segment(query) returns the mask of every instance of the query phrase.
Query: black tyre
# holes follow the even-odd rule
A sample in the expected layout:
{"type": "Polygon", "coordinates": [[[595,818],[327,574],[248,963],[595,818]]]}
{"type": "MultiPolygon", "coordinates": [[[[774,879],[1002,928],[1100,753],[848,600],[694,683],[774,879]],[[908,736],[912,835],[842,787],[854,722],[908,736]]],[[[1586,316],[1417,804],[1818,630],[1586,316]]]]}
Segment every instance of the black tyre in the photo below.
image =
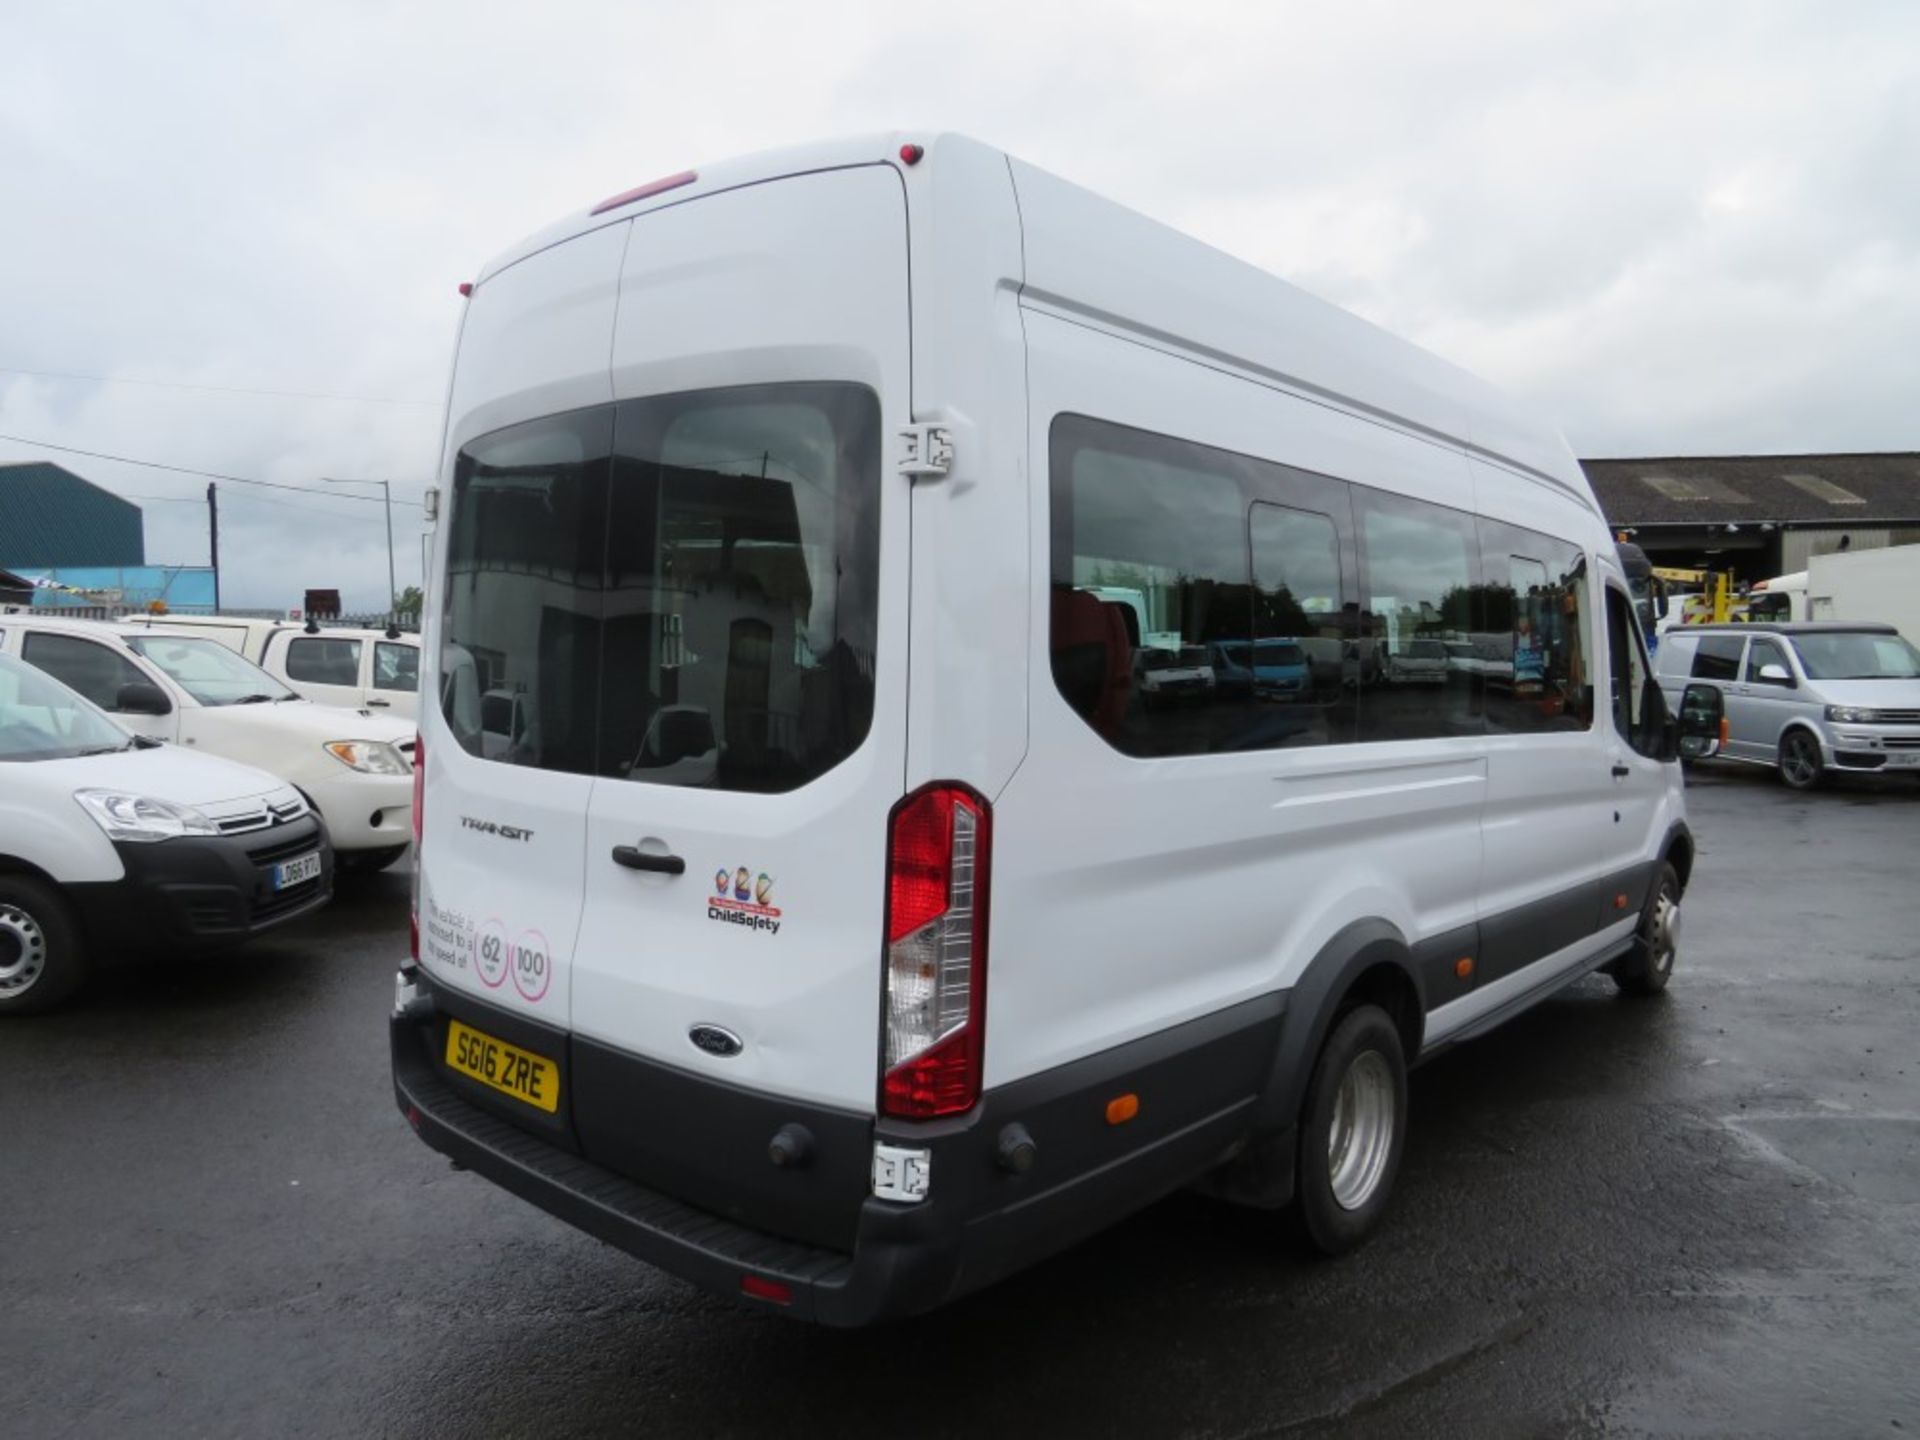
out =
{"type": "Polygon", "coordinates": [[[85,982],[89,969],[79,934],[66,903],[51,885],[24,875],[0,874],[0,1016],[33,1014],[49,1010],[69,999],[85,982]]]}
{"type": "Polygon", "coordinates": [[[1661,994],[1667,987],[1677,955],[1680,885],[1676,869],[1668,863],[1661,866],[1640,923],[1632,951],[1613,966],[1611,972],[1619,989],[1625,993],[1644,996],[1661,994]]]}
{"type": "Polygon", "coordinates": [[[1372,1232],[1387,1206],[1403,1153],[1407,1113],[1406,1063],[1400,1035],[1390,1016],[1376,1005],[1362,1005],[1346,1012],[1335,1023],[1316,1062],[1302,1109],[1294,1207],[1307,1243],[1324,1255],[1339,1255],[1356,1247],[1372,1232]]]}
{"type": "Polygon", "coordinates": [[[1792,789],[1806,791],[1819,785],[1825,773],[1818,740],[1811,732],[1801,728],[1787,730],[1780,743],[1778,765],[1781,780],[1792,789]]]}
{"type": "Polygon", "coordinates": [[[398,860],[406,851],[408,847],[403,845],[366,850],[337,851],[335,857],[336,868],[340,873],[350,875],[368,875],[384,870],[398,860]]]}

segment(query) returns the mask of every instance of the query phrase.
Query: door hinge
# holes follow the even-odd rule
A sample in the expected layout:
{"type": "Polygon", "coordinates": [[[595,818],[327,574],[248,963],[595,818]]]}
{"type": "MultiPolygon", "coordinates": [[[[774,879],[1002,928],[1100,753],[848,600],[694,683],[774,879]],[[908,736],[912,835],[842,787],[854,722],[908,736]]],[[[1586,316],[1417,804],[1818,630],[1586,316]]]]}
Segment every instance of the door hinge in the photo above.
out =
{"type": "Polygon", "coordinates": [[[898,433],[903,446],[896,467],[899,474],[912,479],[944,477],[952,464],[954,447],[951,431],[944,427],[930,423],[915,423],[901,428],[898,433]]]}

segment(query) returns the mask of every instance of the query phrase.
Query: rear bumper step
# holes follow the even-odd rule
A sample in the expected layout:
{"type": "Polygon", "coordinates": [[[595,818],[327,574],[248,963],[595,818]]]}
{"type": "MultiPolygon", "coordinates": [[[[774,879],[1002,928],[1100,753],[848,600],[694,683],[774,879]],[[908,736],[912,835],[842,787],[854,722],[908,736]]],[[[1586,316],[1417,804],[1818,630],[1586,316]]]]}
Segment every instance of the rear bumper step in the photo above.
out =
{"type": "MultiPolygon", "coordinates": [[[[447,1080],[435,1056],[433,1023],[405,1013],[390,1020],[396,1103],[424,1143],[565,1222],[705,1289],[828,1325],[849,1326],[925,1311],[1046,1256],[1207,1173],[1245,1138],[1285,1005],[1277,994],[989,1092],[972,1115],[919,1126],[875,1125],[875,1139],[930,1150],[933,1180],[929,1199],[905,1206],[868,1197],[858,1203],[852,1253],[769,1233],[684,1201],[580,1156],[561,1136],[536,1133],[472,1102],[447,1080]],[[1017,1123],[1029,1130],[1039,1153],[1029,1172],[1011,1173],[994,1158],[1002,1129],[1017,1123]],[[1106,1123],[1105,1104],[1118,1087],[1140,1095],[1140,1120],[1116,1128],[1106,1123]],[[748,1277],[788,1287],[791,1302],[781,1306],[742,1288],[748,1277]]],[[[459,1006],[461,998],[441,989],[441,1001],[459,1006]]]]}

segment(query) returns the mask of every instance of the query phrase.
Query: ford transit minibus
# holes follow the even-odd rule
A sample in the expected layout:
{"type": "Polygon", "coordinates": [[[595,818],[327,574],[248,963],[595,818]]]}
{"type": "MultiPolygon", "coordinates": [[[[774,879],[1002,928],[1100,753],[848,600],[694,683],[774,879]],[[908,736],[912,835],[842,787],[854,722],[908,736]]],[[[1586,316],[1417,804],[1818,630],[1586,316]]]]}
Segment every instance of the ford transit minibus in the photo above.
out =
{"type": "MultiPolygon", "coordinates": [[[[977,1288],[1183,1186],[1282,1212],[1323,1252],[1350,1249],[1383,1217],[1407,1135],[1407,1069],[1598,969],[1641,995],[1667,985],[1693,853],[1670,720],[1605,520],[1566,444],[1485,384],[1267,275],[988,147],[954,136],[857,139],[686,171],[587,207],[504,254],[471,282],[451,381],[421,695],[416,955],[400,972],[390,1034],[397,1103],[426,1144],[533,1204],[707,1289],[838,1326],[924,1310],[977,1288]],[[1500,660],[1455,667],[1450,646],[1500,660]]],[[[1712,694],[1684,706],[1690,753],[1711,753],[1718,720],[1712,694]]]]}

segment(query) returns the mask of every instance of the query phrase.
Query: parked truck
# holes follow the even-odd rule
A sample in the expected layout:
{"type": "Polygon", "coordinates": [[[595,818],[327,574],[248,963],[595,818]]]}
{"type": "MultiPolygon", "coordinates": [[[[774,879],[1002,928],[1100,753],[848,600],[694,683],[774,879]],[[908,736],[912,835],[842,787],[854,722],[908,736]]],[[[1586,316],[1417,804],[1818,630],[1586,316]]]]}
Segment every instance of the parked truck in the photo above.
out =
{"type": "Polygon", "coordinates": [[[1920,544],[1818,555],[1810,560],[1806,584],[1807,619],[1818,621],[1880,621],[1893,624],[1910,643],[1920,644],[1920,544]]]}

